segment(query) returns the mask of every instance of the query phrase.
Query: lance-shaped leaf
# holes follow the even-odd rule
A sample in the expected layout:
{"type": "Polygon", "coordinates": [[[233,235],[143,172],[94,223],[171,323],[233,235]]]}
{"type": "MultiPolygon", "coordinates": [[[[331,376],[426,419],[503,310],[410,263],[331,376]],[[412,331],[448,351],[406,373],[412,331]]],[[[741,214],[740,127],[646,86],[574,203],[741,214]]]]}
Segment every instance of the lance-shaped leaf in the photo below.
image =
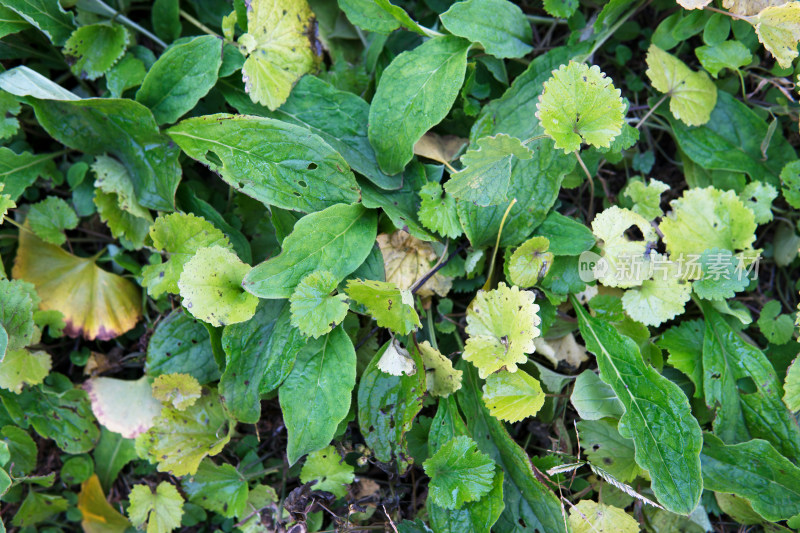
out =
{"type": "Polygon", "coordinates": [[[190,477],[184,479],[182,484],[184,491],[192,503],[196,503],[204,508],[228,518],[236,516],[243,516],[249,491],[247,480],[233,465],[227,464],[217,465],[207,457],[200,464],[196,473],[190,477]]]}
{"type": "Polygon", "coordinates": [[[228,238],[208,221],[192,214],[174,213],[158,217],[151,228],[150,235],[154,247],[169,254],[168,259],[163,263],[144,266],[142,270],[143,284],[147,288],[151,297],[157,298],[165,292],[176,294],[179,292],[178,281],[185,265],[200,248],[214,246],[231,248],[228,238]]]}
{"type": "Polygon", "coordinates": [[[178,283],[184,306],[195,317],[217,327],[246,321],[254,315],[259,299],[242,289],[242,281],[251,268],[240,260],[233,252],[226,248],[218,246],[199,248],[194,257],[185,264],[178,283]]]}
{"type": "Polygon", "coordinates": [[[487,53],[499,58],[521,57],[533,50],[530,45],[532,38],[531,27],[519,6],[506,0],[467,0],[455,3],[445,12],[440,15],[443,26],[451,33],[480,44],[487,53]]]}
{"type": "Polygon", "coordinates": [[[261,412],[261,394],[274,390],[286,379],[293,367],[298,352],[305,344],[305,339],[298,329],[291,326],[289,303],[285,300],[267,300],[260,303],[254,316],[249,321],[228,326],[223,330],[222,345],[226,355],[226,366],[220,382],[220,392],[230,413],[238,420],[250,423],[258,422],[261,412]]]}
{"type": "Polygon", "coordinates": [[[477,501],[491,490],[495,467],[493,462],[489,456],[479,451],[475,442],[467,436],[457,436],[445,444],[431,457],[423,464],[425,472],[431,479],[429,495],[436,504],[446,509],[460,509],[466,502],[477,501]]]}
{"type": "Polygon", "coordinates": [[[482,378],[498,370],[504,368],[510,372],[515,372],[518,364],[524,363],[527,359],[527,354],[535,352],[534,340],[541,333],[537,326],[542,322],[538,315],[539,306],[534,303],[535,295],[529,291],[522,291],[517,287],[509,287],[500,281],[497,289],[490,291],[479,291],[467,312],[467,324],[466,331],[469,335],[462,357],[477,367],[482,378]]]}
{"type": "Polygon", "coordinates": [[[217,114],[187,119],[169,129],[167,133],[187,154],[217,172],[225,182],[235,189],[264,203],[286,209],[303,211],[311,213],[339,203],[354,204],[359,198],[359,189],[346,161],[321,138],[302,127],[268,118],[217,114]]]}
{"type": "Polygon", "coordinates": [[[65,11],[58,2],[53,2],[46,0],[4,0],[4,7],[10,8],[31,24],[43,32],[55,46],[62,46],[75,28],[74,17],[73,13],[65,11]]]}
{"type": "Polygon", "coordinates": [[[703,438],[698,422],[692,415],[688,400],[679,387],[645,363],[635,342],[619,333],[607,322],[590,316],[573,297],[573,306],[578,317],[581,334],[589,351],[596,355],[601,379],[611,386],[626,410],[620,421],[621,436],[634,439],[636,464],[649,471],[653,490],[660,503],[673,512],[681,514],[689,514],[698,504],[702,488],[699,456],[703,438]]]}
{"type": "Polygon", "coordinates": [[[597,67],[571,61],[552,72],[552,77],[544,83],[543,91],[539,97],[536,114],[546,134],[555,141],[555,147],[570,152],[579,150],[582,142],[600,148],[608,148],[614,138],[622,132],[625,107],[620,96],[620,90],[615,88],[611,80],[597,67]]]}
{"type": "Polygon", "coordinates": [[[611,387],[605,383],[592,370],[584,370],[576,379],[570,400],[582,420],[597,420],[607,417],[619,419],[626,411],[611,387]]]}
{"type": "Polygon", "coordinates": [[[507,195],[510,184],[513,161],[531,159],[533,154],[519,139],[503,134],[478,139],[476,148],[471,148],[461,158],[462,170],[453,174],[445,186],[445,190],[459,200],[470,202],[480,206],[497,205],[508,201],[507,195]]]}
{"type": "Polygon", "coordinates": [[[621,508],[596,502],[591,500],[582,500],[570,509],[569,523],[573,533],[638,533],[640,529],[638,522],[621,508]]]}
{"type": "Polygon", "coordinates": [[[796,358],[792,362],[787,371],[784,386],[785,391],[783,399],[787,407],[794,412],[800,411],[800,358],[796,358]]]}
{"type": "Polygon", "coordinates": [[[442,36],[431,39],[415,49],[400,53],[383,72],[370,108],[368,134],[370,142],[375,150],[378,163],[384,172],[390,175],[400,173],[413,156],[414,145],[425,132],[446,117],[461,87],[466,69],[466,55],[471,43],[455,36],[442,36]]]}
{"type": "Polygon", "coordinates": [[[93,474],[88,480],[83,482],[78,497],[77,506],[83,517],[81,524],[85,533],[124,533],[131,525],[130,521],[120,513],[107,501],[97,475],[93,474]]]}
{"type": "Polygon", "coordinates": [[[12,391],[17,394],[21,393],[24,385],[36,385],[43,382],[44,378],[48,375],[52,366],[52,361],[50,355],[43,351],[37,351],[31,352],[24,349],[6,351],[4,358],[0,362],[0,388],[12,391]]]}
{"type": "Polygon", "coordinates": [[[94,80],[100,77],[117,63],[122,58],[129,43],[130,36],[128,30],[120,24],[108,23],[99,23],[80,27],[71,34],[64,47],[64,57],[71,66],[71,71],[80,78],[94,80]]]}
{"type": "Polygon", "coordinates": [[[377,322],[378,326],[388,328],[400,335],[406,335],[421,326],[420,319],[414,307],[414,297],[409,290],[401,290],[394,283],[369,280],[354,279],[349,281],[346,290],[347,295],[356,302],[365,306],[367,311],[377,322]]]}
{"type": "Polygon", "coordinates": [[[15,278],[20,278],[33,283],[41,299],[40,310],[59,310],[64,316],[66,326],[64,330],[69,336],[76,337],[80,335],[89,340],[95,339],[108,340],[124,333],[133,328],[140,316],[141,299],[140,290],[127,279],[100,269],[91,258],[77,257],[56,246],[43,242],[29,231],[21,230],[19,237],[19,245],[12,273],[15,278]]]}
{"type": "Polygon", "coordinates": [[[299,328],[305,335],[317,338],[329,332],[344,319],[348,310],[345,294],[332,294],[336,289],[338,281],[334,275],[327,271],[321,270],[303,277],[290,298],[292,318],[292,325],[299,328]]]}
{"type": "Polygon", "coordinates": [[[235,422],[229,418],[224,411],[217,392],[213,390],[204,390],[204,394],[195,404],[183,411],[167,407],[163,408],[160,416],[156,418],[153,427],[136,438],[136,448],[139,455],[153,463],[158,463],[157,469],[161,472],[170,472],[177,477],[195,473],[203,457],[217,455],[230,440],[234,430],[235,422]]]}
{"type": "Polygon", "coordinates": [[[346,486],[352,483],[354,479],[354,468],[344,461],[334,446],[329,446],[318,451],[310,453],[304,464],[300,474],[300,479],[302,483],[316,482],[311,486],[311,489],[329,492],[340,498],[347,494],[346,486]]]}
{"type": "Polygon", "coordinates": [[[486,377],[486,383],[483,388],[483,400],[492,415],[501,420],[509,422],[517,422],[534,415],[544,406],[545,396],[539,381],[520,369],[513,373],[501,370],[486,377]]]}
{"type": "Polygon", "coordinates": [[[129,171],[139,203],[148,208],[169,211],[174,210],[174,196],[181,174],[178,158],[179,150],[159,130],[150,110],[138,103],[127,99],[93,98],[78,100],[64,100],[70,94],[40,75],[33,76],[25,71],[26,67],[17,67],[0,75],[0,88],[18,96],[28,96],[39,123],[54,139],[70,148],[94,155],[109,154],[120,160],[129,171]],[[16,82],[23,76],[33,80],[25,85],[16,82]],[[43,86],[41,79],[55,87],[43,86]]]}
{"type": "Polygon", "coordinates": [[[180,526],[183,513],[183,506],[184,500],[173,484],[166,481],[161,481],[154,492],[149,485],[135,485],[129,494],[130,504],[128,515],[133,525],[139,528],[146,528],[147,533],[168,533],[180,526]]]}
{"type": "Polygon", "coordinates": [[[30,26],[27,21],[16,12],[8,7],[2,6],[0,9],[0,38],[16,33],[29,28],[30,26]]]}
{"type": "Polygon", "coordinates": [[[598,420],[582,420],[576,423],[581,445],[584,449],[587,458],[592,464],[601,468],[616,479],[624,483],[628,483],[632,481],[643,472],[635,460],[635,450],[633,441],[621,436],[617,428],[617,421],[607,418],[598,420]]]}
{"type": "Polygon", "coordinates": [[[705,72],[694,72],[680,60],[674,56],[664,51],[654,44],[650,45],[646,59],[648,67],[646,73],[655,89],[670,96],[670,110],[675,117],[690,126],[699,126],[709,121],[710,115],[716,104],[717,98],[717,88],[705,72]]]}
{"type": "Polygon", "coordinates": [[[774,57],[780,66],[785,69],[791,67],[793,61],[798,55],[797,47],[800,40],[800,3],[796,2],[780,3],[784,5],[772,5],[760,11],[757,15],[746,18],[754,27],[759,40],[774,57]]]}
{"type": "Polygon", "coordinates": [[[103,377],[93,378],[84,383],[83,387],[89,396],[94,414],[100,424],[109,430],[120,434],[126,438],[134,438],[152,427],[155,419],[161,412],[162,408],[161,403],[153,397],[149,376],[144,376],[135,381],[103,377]]]}
{"type": "Polygon", "coordinates": [[[289,95],[295,82],[304,74],[312,70],[317,60],[317,54],[322,52],[317,49],[316,20],[306,0],[256,0],[247,4],[247,24],[248,32],[239,38],[239,43],[242,50],[248,56],[242,69],[246,89],[253,101],[274,110],[284,103],[289,95]]]}
{"type": "Polygon", "coordinates": [[[706,326],[703,347],[703,382],[706,404],[716,411],[716,415],[713,424],[715,434],[729,445],[755,438],[763,439],[772,443],[781,453],[790,458],[800,458],[800,430],[796,421],[782,402],[783,391],[773,366],[761,350],[744,341],[712,305],[701,301],[706,326]],[[742,393],[739,387],[743,378],[753,384],[756,390],[742,393]]]}
{"type": "Polygon", "coordinates": [[[308,344],[298,355],[293,369],[279,389],[279,399],[288,435],[287,456],[289,463],[293,464],[306,453],[320,450],[330,443],[339,424],[348,414],[356,376],[356,355],[352,342],[342,327],[338,327],[329,334],[308,344]]]}
{"type": "Polygon", "coordinates": [[[726,445],[718,438],[706,432],[701,457],[704,484],[706,489],[724,493],[731,493],[746,499],[757,513],[766,519],[775,522],[787,519],[800,513],[800,468],[784,457],[768,442],[758,439],[735,445],[726,445]]]}
{"type": "Polygon", "coordinates": [[[261,298],[289,298],[297,285],[307,275],[318,270],[326,270],[340,280],[357,269],[368,256],[374,244],[377,230],[377,218],[374,212],[357,205],[336,205],[301,218],[295,225],[291,234],[284,239],[281,254],[258,265],[246,276],[243,285],[246,290],[261,298]]]}
{"type": "Polygon", "coordinates": [[[207,35],[194,38],[168,48],[151,67],[136,94],[136,100],[151,109],[158,124],[173,123],[196,105],[200,98],[204,97],[217,81],[217,74],[222,61],[222,51],[223,43],[218,37],[207,35]]]}

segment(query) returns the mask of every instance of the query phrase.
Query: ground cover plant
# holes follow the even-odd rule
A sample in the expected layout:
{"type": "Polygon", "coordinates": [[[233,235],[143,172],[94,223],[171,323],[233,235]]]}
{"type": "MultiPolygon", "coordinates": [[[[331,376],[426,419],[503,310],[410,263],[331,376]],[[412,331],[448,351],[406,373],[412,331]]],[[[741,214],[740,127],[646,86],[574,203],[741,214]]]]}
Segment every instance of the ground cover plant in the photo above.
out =
{"type": "Polygon", "coordinates": [[[0,531],[112,533],[134,531],[481,533],[800,531],[800,345],[797,340],[800,192],[797,69],[800,2],[717,0],[338,0],[1,0],[0,10],[0,531]]]}

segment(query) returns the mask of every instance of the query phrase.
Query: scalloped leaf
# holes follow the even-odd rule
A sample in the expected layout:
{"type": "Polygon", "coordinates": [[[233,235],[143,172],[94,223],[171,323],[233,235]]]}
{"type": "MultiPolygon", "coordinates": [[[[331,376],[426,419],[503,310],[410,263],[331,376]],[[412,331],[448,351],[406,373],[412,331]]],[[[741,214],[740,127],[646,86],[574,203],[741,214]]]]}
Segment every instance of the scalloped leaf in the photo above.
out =
{"type": "Polygon", "coordinates": [[[797,46],[800,41],[800,2],[787,2],[782,5],[772,5],[762,10],[755,16],[746,18],[754,27],[759,40],[773,56],[782,68],[790,68],[794,59],[798,56],[797,46]]]}
{"type": "Polygon", "coordinates": [[[491,490],[495,471],[495,465],[491,458],[478,450],[475,441],[466,436],[457,436],[446,443],[431,457],[423,463],[424,471],[431,479],[429,486],[429,496],[435,504],[446,509],[460,509],[465,503],[479,500],[491,490]]]}
{"type": "Polygon", "coordinates": [[[648,326],[657,326],[683,313],[687,302],[691,299],[692,284],[681,278],[678,265],[668,260],[665,256],[653,253],[651,257],[653,274],[651,279],[643,281],[641,285],[627,290],[622,297],[622,303],[625,311],[631,318],[648,326]]]}
{"type": "Polygon", "coordinates": [[[337,288],[339,280],[335,275],[324,269],[311,273],[301,279],[290,298],[291,323],[307,336],[317,338],[328,333],[345,318],[348,308],[345,294],[332,294],[337,288]]]}
{"type": "Polygon", "coordinates": [[[152,384],[152,396],[156,399],[166,404],[169,404],[176,409],[182,411],[196,403],[197,399],[201,397],[202,389],[200,383],[193,376],[183,373],[173,373],[171,374],[163,374],[156,377],[152,384]]]}
{"type": "Polygon", "coordinates": [[[8,350],[0,363],[0,388],[12,391],[17,394],[21,393],[24,385],[36,385],[41,383],[51,370],[52,362],[50,355],[43,351],[30,351],[23,349],[8,350]]]}
{"type": "Polygon", "coordinates": [[[161,481],[154,492],[149,485],[134,485],[129,496],[130,504],[128,515],[132,524],[138,528],[143,529],[145,525],[147,533],[168,533],[181,526],[184,499],[173,485],[166,481],[161,481]]]}
{"type": "Polygon", "coordinates": [[[640,531],[639,523],[622,509],[611,505],[607,505],[590,500],[582,500],[570,509],[569,523],[573,533],[636,533],[640,531]]]}
{"type": "Polygon", "coordinates": [[[526,241],[515,250],[509,259],[507,268],[510,281],[516,285],[523,287],[532,287],[547,275],[554,260],[554,254],[548,252],[550,241],[546,237],[536,236],[526,241]]]}
{"type": "Polygon", "coordinates": [[[416,329],[421,327],[420,319],[414,307],[414,297],[409,290],[400,290],[395,283],[370,280],[363,280],[355,279],[347,282],[346,294],[353,300],[365,306],[368,312],[377,322],[378,326],[388,328],[400,335],[406,335],[416,329]]]}
{"type": "Polygon", "coordinates": [[[773,201],[778,197],[778,191],[773,185],[759,181],[753,181],[745,186],[745,188],[738,195],[743,202],[754,214],[756,223],[760,225],[769,222],[773,219],[772,206],[773,201]]]}
{"type": "Polygon", "coordinates": [[[624,120],[625,109],[620,90],[615,88],[611,80],[597,67],[572,61],[552,72],[552,77],[544,83],[543,91],[539,97],[536,114],[546,134],[555,141],[555,147],[563,150],[567,153],[579,150],[582,142],[599,148],[608,148],[613,140],[621,133],[624,120]]]}
{"type": "MultiPolygon", "coordinates": [[[[6,348],[10,350],[19,350],[33,343],[37,335],[34,319],[34,313],[40,301],[36,292],[29,289],[31,285],[21,280],[8,280],[2,279],[0,283],[0,325],[4,330],[7,339],[6,348]]],[[[5,354],[5,349],[1,352],[5,354]]]]}
{"type": "Polygon", "coordinates": [[[113,235],[121,240],[126,247],[138,249],[144,245],[144,241],[153,223],[150,211],[140,205],[136,197],[132,181],[126,167],[111,157],[102,155],[97,157],[91,167],[97,177],[95,181],[95,195],[94,202],[103,221],[107,224],[113,235]]]}
{"type": "Polygon", "coordinates": [[[670,186],[658,180],[650,180],[648,184],[638,181],[630,181],[623,191],[623,195],[629,198],[634,203],[632,210],[646,219],[651,221],[658,217],[663,216],[663,212],[660,206],[662,194],[669,189],[670,186]]]}
{"type": "Polygon", "coordinates": [[[115,65],[123,56],[129,43],[130,36],[128,31],[123,25],[112,23],[98,23],[79,27],[73,32],[65,44],[63,51],[67,63],[71,65],[72,72],[80,78],[94,80],[100,77],[115,65]]]}
{"type": "Polygon", "coordinates": [[[446,397],[460,389],[462,385],[462,371],[453,368],[452,361],[439,352],[439,350],[432,347],[428,341],[424,341],[418,344],[419,351],[425,368],[426,382],[428,391],[432,396],[439,397],[446,397]]]}
{"type": "Polygon", "coordinates": [[[348,494],[346,486],[354,482],[354,468],[345,462],[341,457],[334,446],[329,446],[320,450],[309,453],[300,473],[300,479],[302,483],[315,482],[310,489],[329,492],[340,498],[348,494]]]}
{"type": "Polygon", "coordinates": [[[441,185],[436,182],[429,182],[423,186],[419,193],[421,201],[418,217],[423,226],[444,236],[454,239],[463,233],[458,217],[455,198],[451,195],[444,193],[441,185]]]}
{"type": "Polygon", "coordinates": [[[741,260],[728,250],[715,248],[704,251],[698,260],[702,271],[702,277],[692,283],[692,287],[695,293],[701,298],[709,300],[726,300],[734,297],[736,292],[740,292],[748,287],[750,280],[746,272],[742,267],[741,260]]]}
{"type": "Polygon", "coordinates": [[[596,215],[592,223],[592,231],[596,238],[601,241],[599,245],[602,251],[602,259],[594,265],[594,277],[605,286],[627,288],[639,285],[651,275],[648,251],[657,241],[657,233],[646,219],[633,211],[615,206],[613,206],[596,215]],[[628,235],[634,227],[642,235],[640,240],[628,235]]]}
{"type": "Polygon", "coordinates": [[[66,242],[64,230],[77,228],[79,220],[73,208],[61,198],[51,196],[31,206],[26,220],[32,231],[41,239],[50,244],[61,245],[66,242]]]}

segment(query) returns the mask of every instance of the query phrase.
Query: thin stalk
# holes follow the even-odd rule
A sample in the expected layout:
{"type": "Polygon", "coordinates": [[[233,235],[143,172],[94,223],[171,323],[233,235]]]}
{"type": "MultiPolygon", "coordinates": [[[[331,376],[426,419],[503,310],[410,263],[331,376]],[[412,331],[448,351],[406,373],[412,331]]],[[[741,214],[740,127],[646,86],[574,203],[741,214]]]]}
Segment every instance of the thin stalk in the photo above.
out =
{"type": "Polygon", "coordinates": [[[100,0],[79,0],[78,6],[91,12],[98,14],[104,15],[116,20],[147,37],[163,48],[167,48],[167,44],[152,33],[139,25],[120,12],[109,6],[100,0]]]}
{"type": "Polygon", "coordinates": [[[188,21],[188,22],[207,34],[221,39],[225,39],[222,36],[212,30],[195,18],[189,14],[184,10],[179,11],[181,17],[188,21]]]}
{"type": "MultiPolygon", "coordinates": [[[[613,36],[618,29],[641,8],[648,4],[649,0],[643,4],[635,6],[622,17],[612,26],[603,33],[600,36],[593,46],[592,50],[580,59],[581,62],[585,61],[601,48],[606,41],[613,36]]],[[[577,57],[576,61],[580,60],[577,57]]]]}
{"type": "Polygon", "coordinates": [[[565,25],[569,22],[565,19],[561,19],[549,17],[533,15],[526,14],[525,16],[529,22],[535,23],[550,24],[558,24],[565,25]]]}
{"type": "Polygon", "coordinates": [[[736,19],[744,20],[749,22],[749,17],[741,15],[736,14],[728,11],[719,9],[711,6],[705,6],[703,9],[729,16],[736,19]]]}
{"type": "Polygon", "coordinates": [[[492,278],[494,270],[496,257],[499,247],[501,237],[505,223],[512,207],[517,203],[517,199],[515,197],[510,203],[505,212],[501,220],[501,223],[499,228],[495,246],[493,252],[487,279],[482,290],[489,290],[492,284],[492,278]]]}
{"type": "Polygon", "coordinates": [[[645,115],[639,122],[636,127],[636,129],[640,129],[641,127],[652,114],[666,99],[670,94],[666,93],[651,107],[645,115]]]}
{"type": "Polygon", "coordinates": [[[594,206],[593,204],[595,195],[595,191],[593,179],[588,169],[580,156],[579,152],[576,150],[574,153],[579,163],[588,179],[588,181],[590,188],[590,199],[588,213],[588,219],[591,220],[593,219],[594,211],[594,206]]]}

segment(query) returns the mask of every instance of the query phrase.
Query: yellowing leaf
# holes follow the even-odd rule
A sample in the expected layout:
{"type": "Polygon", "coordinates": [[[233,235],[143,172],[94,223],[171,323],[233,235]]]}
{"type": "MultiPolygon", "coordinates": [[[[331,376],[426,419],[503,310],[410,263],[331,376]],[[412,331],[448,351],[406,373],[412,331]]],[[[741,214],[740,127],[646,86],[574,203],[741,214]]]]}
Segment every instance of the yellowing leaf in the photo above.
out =
{"type": "Polygon", "coordinates": [[[767,7],[753,17],[747,19],[754,27],[759,40],[774,57],[780,66],[785,69],[791,67],[793,61],[798,55],[797,47],[800,40],[800,2],[795,1],[780,5],[767,7]]]}
{"type": "Polygon", "coordinates": [[[521,370],[514,372],[502,371],[488,375],[483,390],[483,400],[492,415],[501,420],[514,423],[536,414],[544,406],[545,395],[538,380],[521,370]]]}
{"type": "Polygon", "coordinates": [[[141,529],[146,524],[146,533],[168,533],[180,526],[184,500],[173,484],[163,480],[157,487],[154,493],[148,485],[137,485],[133,487],[129,497],[131,505],[127,511],[133,525],[141,529]]]}
{"type": "Polygon", "coordinates": [[[66,322],[65,333],[72,337],[82,336],[88,340],[109,340],[132,329],[140,317],[141,299],[140,290],[129,280],[101,269],[95,264],[94,259],[77,257],[56,246],[44,242],[28,231],[22,230],[19,235],[19,245],[12,273],[14,277],[33,283],[41,299],[40,309],[61,311],[66,322]]]}
{"type": "Polygon", "coordinates": [[[490,374],[503,368],[511,372],[515,372],[518,364],[525,362],[528,354],[535,351],[534,338],[540,334],[538,327],[541,321],[538,315],[539,306],[534,303],[535,295],[529,291],[522,291],[517,287],[507,287],[502,281],[495,290],[489,291],[479,291],[467,312],[467,324],[466,331],[469,335],[462,357],[478,368],[480,377],[485,378],[490,374]]]}
{"type": "MultiPolygon", "coordinates": [[[[394,283],[401,289],[409,289],[420,279],[431,270],[438,257],[431,244],[420,240],[401,229],[391,234],[381,234],[377,236],[377,242],[381,250],[385,265],[386,281],[394,283]]],[[[441,296],[446,296],[452,285],[452,279],[437,273],[428,280],[416,293],[422,297],[431,296],[435,293],[441,296]]]]}
{"type": "Polygon", "coordinates": [[[620,508],[595,502],[591,500],[582,500],[570,510],[569,523],[573,533],[638,533],[640,529],[637,521],[620,508]]]}
{"type": "Polygon", "coordinates": [[[553,365],[556,370],[562,362],[572,368],[576,369],[580,367],[582,363],[588,360],[585,346],[578,344],[573,334],[570,333],[562,337],[551,339],[546,339],[538,337],[534,340],[536,347],[536,353],[541,355],[548,359],[553,365]]]}
{"type": "Polygon", "coordinates": [[[777,6],[785,4],[787,0],[722,0],[723,7],[738,15],[743,15],[747,16],[756,14],[770,6],[777,6]]]}
{"type": "Polygon", "coordinates": [[[604,285],[611,287],[630,287],[639,285],[645,279],[650,278],[650,264],[647,258],[648,250],[657,242],[657,235],[654,229],[644,217],[630,210],[613,206],[596,215],[592,223],[592,232],[601,241],[599,245],[602,251],[602,260],[597,262],[594,268],[594,277],[604,285]],[[634,228],[642,235],[640,240],[630,233],[634,228]]]}
{"type": "Polygon", "coordinates": [[[451,162],[461,150],[469,141],[467,139],[453,135],[439,135],[432,132],[427,132],[419,139],[414,146],[414,154],[445,164],[451,162]]]}
{"type": "Polygon", "coordinates": [[[146,431],[152,427],[155,419],[161,412],[162,406],[153,396],[149,378],[145,376],[134,381],[103,377],[93,378],[87,381],[83,386],[89,396],[93,412],[98,421],[109,430],[120,434],[126,438],[133,438],[146,431]]]}
{"type": "Polygon", "coordinates": [[[677,263],[667,260],[665,256],[653,253],[652,257],[653,271],[652,278],[642,282],[641,286],[627,290],[622,297],[623,308],[630,317],[637,321],[649,326],[658,326],[684,312],[686,303],[691,299],[692,285],[680,277],[677,263]]]}
{"type": "Polygon", "coordinates": [[[199,248],[194,257],[185,264],[178,283],[181,295],[184,299],[184,307],[195,317],[217,327],[246,321],[254,315],[259,299],[246,291],[240,286],[245,275],[251,270],[250,266],[244,263],[229,249],[218,246],[199,248]]]}
{"type": "Polygon", "coordinates": [[[152,393],[153,397],[162,402],[169,403],[175,408],[179,410],[184,410],[193,405],[201,395],[202,389],[197,379],[188,374],[182,373],[175,373],[173,374],[163,374],[156,377],[152,385],[152,393]]]}
{"type": "Polygon", "coordinates": [[[85,533],[124,533],[131,525],[130,521],[120,513],[107,501],[97,474],[93,474],[90,478],[82,483],[78,498],[77,507],[83,516],[81,525],[85,533]]]}
{"type": "Polygon", "coordinates": [[[717,88],[705,72],[694,72],[682,61],[651,43],[646,59],[648,67],[646,73],[654,88],[661,92],[670,96],[670,110],[674,116],[690,126],[699,126],[709,121],[710,115],[716,104],[717,98],[717,88]]]}
{"type": "Polygon", "coordinates": [[[514,251],[509,260],[508,271],[510,281],[516,285],[523,287],[532,287],[546,276],[554,260],[554,255],[547,251],[549,247],[549,241],[546,237],[536,236],[523,243],[514,251]]]}
{"type": "Polygon", "coordinates": [[[408,351],[403,347],[399,343],[396,339],[392,339],[389,345],[380,358],[377,363],[377,367],[383,372],[387,373],[394,376],[409,375],[414,375],[416,372],[416,366],[408,351]]]}
{"type": "Polygon", "coordinates": [[[570,61],[569,65],[562,65],[559,69],[552,72],[552,77],[544,83],[543,91],[539,98],[536,115],[545,131],[555,142],[555,147],[570,152],[579,150],[582,142],[600,148],[610,148],[611,141],[621,133],[624,120],[625,107],[620,97],[621,93],[598,67],[570,61]]]}
{"type": "Polygon", "coordinates": [[[317,47],[316,20],[306,0],[251,0],[247,5],[247,22],[248,32],[239,38],[239,43],[243,52],[248,56],[242,69],[245,88],[253,102],[264,105],[273,111],[286,101],[295,82],[304,74],[311,71],[315,66],[317,57],[311,43],[317,47]]]}
{"type": "Polygon", "coordinates": [[[42,383],[45,377],[49,374],[52,364],[50,355],[42,351],[30,352],[24,349],[6,351],[4,358],[0,362],[0,388],[12,391],[19,395],[22,391],[23,385],[36,385],[42,383]]]}
{"type": "Polygon", "coordinates": [[[453,368],[452,361],[443,355],[436,349],[432,347],[428,341],[424,341],[418,345],[425,369],[427,390],[432,396],[441,397],[446,397],[460,389],[462,384],[462,371],[453,368]]]}
{"type": "Polygon", "coordinates": [[[394,283],[369,280],[357,280],[349,280],[346,290],[347,295],[353,300],[365,306],[368,312],[377,322],[379,326],[388,328],[401,335],[406,335],[421,326],[418,314],[414,308],[414,298],[410,291],[398,289],[394,283]]]}

